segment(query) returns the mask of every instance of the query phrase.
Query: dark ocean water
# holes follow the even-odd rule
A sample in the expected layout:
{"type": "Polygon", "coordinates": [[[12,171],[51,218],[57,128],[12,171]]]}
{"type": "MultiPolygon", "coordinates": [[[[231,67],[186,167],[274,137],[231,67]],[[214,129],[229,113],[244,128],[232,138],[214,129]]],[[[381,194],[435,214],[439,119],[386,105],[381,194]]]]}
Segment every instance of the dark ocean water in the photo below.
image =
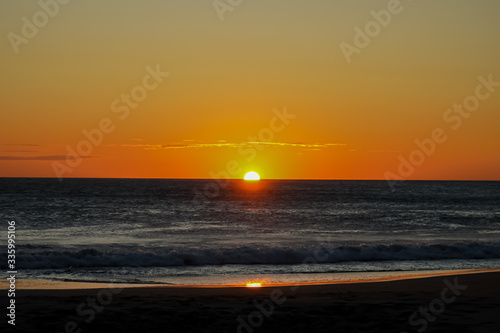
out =
{"type": "MultiPolygon", "coordinates": [[[[406,181],[392,191],[384,181],[335,181],[263,180],[257,183],[246,183],[237,179],[221,185],[211,180],[68,179],[60,182],[56,179],[5,179],[0,179],[0,207],[5,226],[1,231],[2,244],[6,243],[7,220],[16,220],[17,264],[21,277],[90,281],[150,282],[163,283],[189,283],[203,281],[221,283],[258,276],[273,281],[334,279],[338,274],[350,273],[481,268],[500,268],[500,182],[406,181]],[[206,188],[208,197],[195,194],[204,193],[206,188]]],[[[1,251],[0,268],[6,269],[6,251],[1,251]]]]}

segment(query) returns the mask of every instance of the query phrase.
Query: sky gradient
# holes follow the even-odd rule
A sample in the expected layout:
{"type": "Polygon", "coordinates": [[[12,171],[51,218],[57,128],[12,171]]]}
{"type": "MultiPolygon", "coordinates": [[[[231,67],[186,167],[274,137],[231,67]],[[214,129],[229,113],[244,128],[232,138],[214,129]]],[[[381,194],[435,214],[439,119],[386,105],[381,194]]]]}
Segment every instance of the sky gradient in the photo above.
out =
{"type": "Polygon", "coordinates": [[[41,1],[52,6],[45,25],[40,3],[7,0],[0,2],[2,97],[0,101],[0,177],[121,177],[144,178],[210,178],[228,172],[232,178],[242,178],[246,171],[257,171],[262,178],[321,179],[382,179],[395,176],[404,179],[500,180],[500,87],[491,82],[500,82],[500,2],[495,0],[401,1],[396,14],[389,11],[392,1],[246,0],[219,15],[212,0],[162,1],[156,0],[134,1],[41,1]],[[347,60],[341,44],[345,42],[358,50],[347,60]],[[429,143],[435,130],[442,130],[440,142],[429,143]],[[453,106],[465,103],[474,111],[456,111],[453,106]],[[71,149],[83,158],[66,159],[71,149]],[[370,22],[367,36],[356,36],[370,22]],[[30,31],[23,16],[39,31],[30,31]],[[94,144],[83,132],[94,133],[94,144]]]}

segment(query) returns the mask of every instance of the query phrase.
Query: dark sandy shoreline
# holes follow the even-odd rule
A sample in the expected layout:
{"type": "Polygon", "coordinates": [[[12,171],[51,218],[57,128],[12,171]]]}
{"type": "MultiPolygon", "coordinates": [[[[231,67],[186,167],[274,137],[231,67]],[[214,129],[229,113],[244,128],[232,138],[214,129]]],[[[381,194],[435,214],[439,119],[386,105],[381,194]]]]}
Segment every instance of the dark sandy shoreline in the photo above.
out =
{"type": "MultiPolygon", "coordinates": [[[[116,289],[22,289],[16,291],[16,331],[25,332],[214,332],[403,332],[479,332],[498,332],[500,327],[500,271],[470,273],[458,272],[446,275],[364,283],[349,283],[291,286],[283,285],[258,288],[227,287],[223,288],[171,287],[143,287],[116,289]]],[[[5,327],[7,321],[4,317],[1,327],[5,327]]]]}

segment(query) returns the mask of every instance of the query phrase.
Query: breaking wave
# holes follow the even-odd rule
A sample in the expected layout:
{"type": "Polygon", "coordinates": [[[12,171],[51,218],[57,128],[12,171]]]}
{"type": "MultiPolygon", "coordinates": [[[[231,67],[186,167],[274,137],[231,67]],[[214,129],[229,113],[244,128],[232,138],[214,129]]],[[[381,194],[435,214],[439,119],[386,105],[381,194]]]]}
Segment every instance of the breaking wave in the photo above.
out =
{"type": "MultiPolygon", "coordinates": [[[[283,264],[324,263],[418,260],[470,259],[500,259],[500,244],[467,243],[469,244],[456,243],[458,244],[406,245],[380,245],[299,247],[295,248],[283,247],[247,247],[216,249],[187,249],[151,248],[131,249],[127,248],[101,249],[90,248],[81,250],[58,250],[29,246],[17,253],[17,268],[33,269],[79,267],[163,267],[236,264],[242,265],[263,264],[278,265],[283,264]]],[[[6,268],[7,254],[2,254],[1,267],[6,268]]]]}

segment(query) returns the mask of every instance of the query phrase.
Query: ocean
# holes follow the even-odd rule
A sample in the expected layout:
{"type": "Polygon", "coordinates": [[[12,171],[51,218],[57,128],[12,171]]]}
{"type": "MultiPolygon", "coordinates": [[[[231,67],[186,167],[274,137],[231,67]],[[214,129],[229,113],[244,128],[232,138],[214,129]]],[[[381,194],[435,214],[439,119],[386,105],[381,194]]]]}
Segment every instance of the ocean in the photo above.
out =
{"type": "MultiPolygon", "coordinates": [[[[0,209],[4,226],[1,230],[1,244],[5,244],[7,237],[7,221],[15,220],[18,278],[66,281],[215,285],[222,284],[238,284],[255,279],[265,283],[282,282],[316,282],[456,269],[500,268],[500,182],[448,181],[408,181],[401,183],[392,191],[385,181],[323,180],[262,180],[255,183],[233,180],[220,183],[212,180],[126,179],[66,179],[0,178],[0,209]]],[[[7,250],[0,254],[0,269],[7,269],[7,250]]]]}

